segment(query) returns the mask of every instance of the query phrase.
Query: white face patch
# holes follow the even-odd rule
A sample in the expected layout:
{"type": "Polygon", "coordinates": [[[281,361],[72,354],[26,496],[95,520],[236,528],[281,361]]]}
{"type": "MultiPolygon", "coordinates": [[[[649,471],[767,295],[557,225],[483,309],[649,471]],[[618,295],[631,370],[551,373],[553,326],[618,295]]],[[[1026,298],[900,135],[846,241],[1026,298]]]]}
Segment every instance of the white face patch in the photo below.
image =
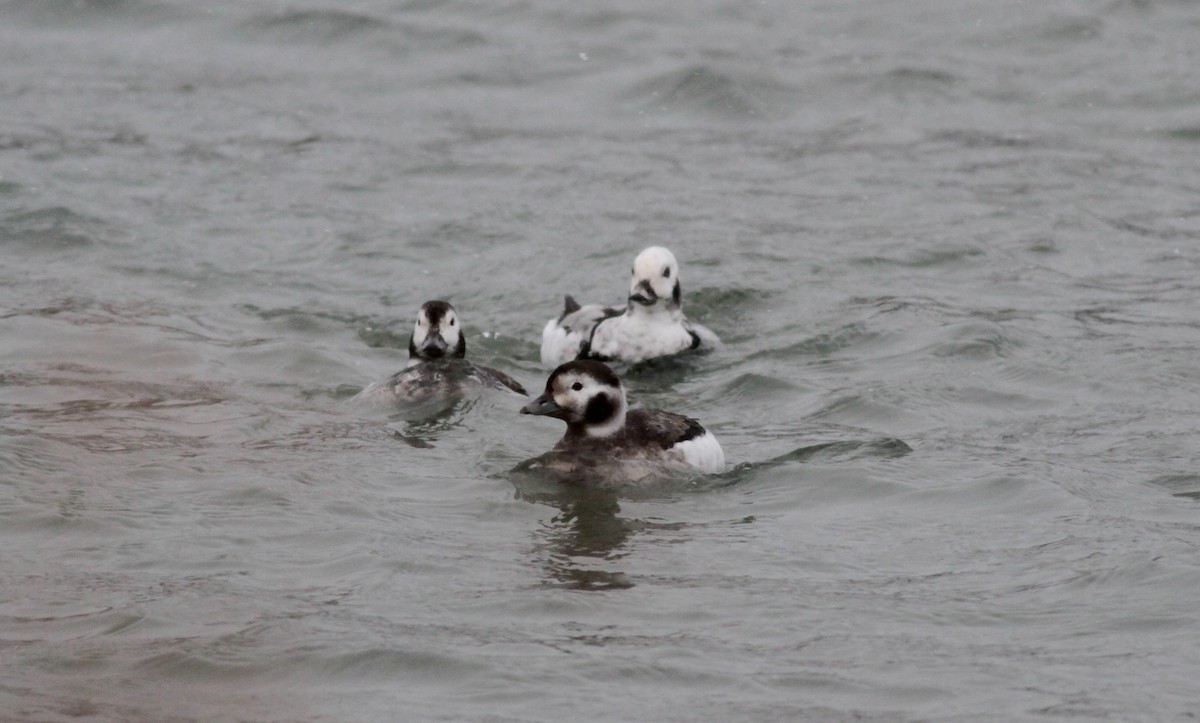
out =
{"type": "Polygon", "coordinates": [[[419,311],[416,325],[413,334],[413,343],[420,349],[431,332],[437,331],[446,343],[448,348],[454,349],[458,343],[461,336],[461,329],[454,310],[449,310],[444,314],[439,323],[435,325],[431,323],[426,310],[423,308],[419,311]]]}
{"type": "Polygon", "coordinates": [[[429,321],[425,309],[421,309],[418,314],[416,325],[413,334],[413,342],[418,348],[422,346],[429,333],[429,321]]]}
{"type": "Polygon", "coordinates": [[[588,374],[569,373],[559,376],[555,381],[553,392],[554,403],[569,413],[568,423],[584,423],[586,434],[595,437],[605,437],[619,432],[625,424],[626,401],[623,389],[604,384],[588,374]],[[602,395],[606,396],[611,404],[605,419],[587,420],[587,414],[592,400],[602,395]]]}
{"type": "Polygon", "coordinates": [[[454,349],[457,345],[461,336],[461,329],[455,311],[450,310],[444,316],[439,326],[441,335],[450,349],[454,349]]]}

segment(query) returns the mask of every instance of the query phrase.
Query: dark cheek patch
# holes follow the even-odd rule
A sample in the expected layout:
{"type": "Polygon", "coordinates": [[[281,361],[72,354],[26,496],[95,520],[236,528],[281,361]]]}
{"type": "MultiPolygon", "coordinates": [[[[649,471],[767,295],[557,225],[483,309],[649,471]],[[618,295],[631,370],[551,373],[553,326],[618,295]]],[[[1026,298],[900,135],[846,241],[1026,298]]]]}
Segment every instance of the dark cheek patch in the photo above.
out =
{"type": "Polygon", "coordinates": [[[599,394],[591,399],[588,403],[585,411],[584,420],[586,424],[591,425],[601,424],[611,419],[615,411],[615,406],[607,394],[599,394]]]}

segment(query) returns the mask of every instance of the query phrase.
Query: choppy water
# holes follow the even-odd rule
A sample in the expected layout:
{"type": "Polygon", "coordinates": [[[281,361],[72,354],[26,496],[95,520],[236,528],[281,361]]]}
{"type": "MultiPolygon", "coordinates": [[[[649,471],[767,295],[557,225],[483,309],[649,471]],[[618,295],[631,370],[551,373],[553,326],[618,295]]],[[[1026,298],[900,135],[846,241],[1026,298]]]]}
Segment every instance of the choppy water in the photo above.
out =
{"type": "Polygon", "coordinates": [[[1200,7],[1185,1],[999,3],[493,2],[164,2],[156,0],[9,0],[0,6],[0,719],[24,720],[797,720],[1169,720],[1196,716],[1200,665],[1200,440],[1200,243],[1200,7]],[[426,298],[450,298],[466,321],[470,356],[540,388],[538,333],[569,291],[584,301],[619,302],[632,256],[651,243],[669,245],[681,261],[686,309],[727,341],[723,353],[636,373],[626,380],[638,400],[698,416],[723,441],[731,471],[703,485],[614,498],[529,485],[506,470],[550,446],[562,431],[553,421],[518,417],[513,396],[482,393],[428,418],[397,419],[347,406],[347,397],[402,365],[412,316],[426,298]]]}

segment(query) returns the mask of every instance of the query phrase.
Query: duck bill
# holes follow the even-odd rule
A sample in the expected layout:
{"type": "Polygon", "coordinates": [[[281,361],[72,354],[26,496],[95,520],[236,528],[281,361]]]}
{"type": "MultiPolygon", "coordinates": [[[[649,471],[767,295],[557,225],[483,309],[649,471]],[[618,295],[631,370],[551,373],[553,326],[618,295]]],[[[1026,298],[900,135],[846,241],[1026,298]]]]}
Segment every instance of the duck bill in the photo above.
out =
{"type": "Polygon", "coordinates": [[[424,341],[420,349],[422,355],[429,358],[439,358],[444,356],[448,348],[447,344],[440,334],[441,333],[433,332],[424,341]]]}
{"type": "Polygon", "coordinates": [[[633,289],[629,297],[629,302],[640,304],[644,306],[650,306],[657,302],[659,297],[651,287],[648,281],[642,279],[633,289]]]}
{"type": "Polygon", "coordinates": [[[543,394],[521,408],[520,413],[525,414],[563,418],[566,412],[556,403],[551,396],[547,394],[543,394]]]}

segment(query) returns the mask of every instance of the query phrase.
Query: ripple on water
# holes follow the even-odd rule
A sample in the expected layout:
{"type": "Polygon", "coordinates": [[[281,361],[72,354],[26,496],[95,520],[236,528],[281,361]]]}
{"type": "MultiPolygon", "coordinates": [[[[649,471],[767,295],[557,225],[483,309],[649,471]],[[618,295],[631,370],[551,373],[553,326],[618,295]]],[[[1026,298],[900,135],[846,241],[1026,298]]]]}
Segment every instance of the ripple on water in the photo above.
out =
{"type": "Polygon", "coordinates": [[[695,65],[662,73],[637,83],[624,94],[624,99],[642,111],[729,120],[767,119],[778,114],[785,109],[794,91],[765,73],[736,70],[705,65],[695,65]]]}
{"type": "Polygon", "coordinates": [[[108,225],[99,219],[81,214],[61,205],[29,211],[13,212],[0,219],[0,245],[15,246],[24,251],[35,251],[50,254],[66,251],[74,251],[91,247],[110,233],[108,225]]]}
{"type": "Polygon", "coordinates": [[[1149,484],[1169,490],[1173,496],[1200,501],[1200,474],[1184,473],[1182,474],[1174,474],[1162,475],[1149,480],[1149,484]]]}
{"type": "Polygon", "coordinates": [[[801,391],[801,387],[790,382],[774,377],[752,372],[746,372],[738,375],[735,379],[722,385],[719,391],[719,397],[727,403],[735,401],[768,401],[776,399],[781,395],[793,397],[801,391]]]}
{"type": "Polygon", "coordinates": [[[277,42],[296,42],[324,44],[357,36],[367,33],[388,31],[390,23],[370,15],[339,10],[316,9],[294,10],[289,9],[279,13],[257,15],[242,21],[242,30],[259,39],[265,39],[277,42]]]}
{"type": "MultiPolygon", "coordinates": [[[[873,73],[868,78],[872,94],[876,97],[893,97],[902,102],[919,100],[924,103],[935,101],[950,103],[964,87],[960,77],[948,71],[930,67],[904,67],[898,67],[881,74],[873,73]]],[[[849,76],[842,79],[849,82],[849,76]]]]}
{"type": "Polygon", "coordinates": [[[881,424],[893,427],[899,427],[919,420],[901,395],[880,389],[872,389],[859,393],[839,394],[830,400],[823,401],[817,410],[807,415],[806,420],[811,421],[816,420],[853,426],[876,427],[881,424]]]}
{"type": "Polygon", "coordinates": [[[4,12],[12,13],[29,24],[59,26],[66,24],[76,24],[82,27],[92,28],[97,23],[127,23],[134,20],[139,26],[179,19],[187,10],[179,5],[149,0],[41,0],[35,3],[12,2],[4,4],[4,12]]]}
{"type": "Polygon", "coordinates": [[[875,340],[881,336],[880,332],[871,331],[861,322],[846,324],[835,330],[807,337],[786,346],[768,349],[750,355],[750,359],[766,359],[793,360],[797,357],[825,357],[833,355],[855,346],[875,340]]]}
{"type": "Polygon", "coordinates": [[[393,53],[402,55],[417,50],[443,53],[470,49],[486,45],[488,41],[485,35],[473,30],[442,24],[423,25],[410,22],[395,22],[370,14],[340,10],[318,9],[297,9],[274,13],[263,13],[241,21],[240,30],[257,41],[264,39],[281,44],[328,46],[366,43],[384,48],[393,53]]]}
{"type": "Polygon", "coordinates": [[[875,255],[856,258],[852,262],[863,265],[893,266],[911,269],[923,269],[939,267],[952,267],[976,262],[985,255],[983,250],[975,246],[959,246],[947,245],[940,248],[919,248],[898,252],[892,255],[875,255]]]}

